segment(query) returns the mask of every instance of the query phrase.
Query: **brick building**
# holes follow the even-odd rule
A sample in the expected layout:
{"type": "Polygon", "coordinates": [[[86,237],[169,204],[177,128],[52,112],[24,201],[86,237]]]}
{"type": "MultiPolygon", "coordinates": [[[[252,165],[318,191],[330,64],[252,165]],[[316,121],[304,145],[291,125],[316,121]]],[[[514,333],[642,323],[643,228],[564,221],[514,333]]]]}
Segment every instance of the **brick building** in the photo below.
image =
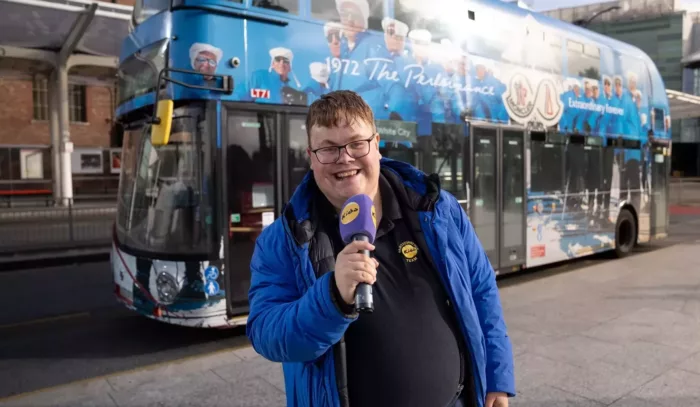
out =
{"type": "MultiPolygon", "coordinates": [[[[18,69],[7,69],[0,71],[0,191],[28,189],[50,190],[53,176],[50,148],[52,144],[49,123],[50,116],[47,72],[37,62],[36,67],[23,65],[18,69]],[[40,170],[28,175],[26,162],[34,153],[38,158],[40,170]]],[[[111,153],[120,148],[110,140],[110,131],[116,106],[116,82],[110,83],[92,83],[84,78],[70,75],[75,72],[69,71],[69,102],[70,138],[77,152],[85,151],[102,154],[102,171],[73,172],[74,196],[114,194],[119,172],[111,167],[111,153]]],[[[104,2],[130,6],[134,5],[135,0],[113,0],[104,2]]],[[[115,77],[116,69],[106,76],[115,77]]]]}

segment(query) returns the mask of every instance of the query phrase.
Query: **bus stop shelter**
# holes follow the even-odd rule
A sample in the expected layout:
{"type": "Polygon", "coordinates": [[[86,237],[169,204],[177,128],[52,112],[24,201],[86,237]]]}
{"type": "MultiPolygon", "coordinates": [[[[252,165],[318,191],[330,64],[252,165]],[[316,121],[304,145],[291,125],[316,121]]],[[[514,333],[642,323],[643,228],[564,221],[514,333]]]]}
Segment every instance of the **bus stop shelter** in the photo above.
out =
{"type": "Polygon", "coordinates": [[[115,83],[119,52],[123,39],[129,34],[132,11],[132,7],[112,3],[81,0],[0,0],[0,74],[4,77],[22,77],[43,74],[48,77],[49,107],[49,128],[51,133],[54,198],[65,204],[71,203],[73,195],[71,157],[73,147],[70,136],[69,109],[69,73],[72,81],[80,81],[86,84],[111,85],[115,83]]]}
{"type": "Polygon", "coordinates": [[[700,117],[700,96],[696,96],[691,94],[685,93],[678,91],[668,89],[666,90],[670,108],[670,115],[672,120],[696,118],[700,117]]]}

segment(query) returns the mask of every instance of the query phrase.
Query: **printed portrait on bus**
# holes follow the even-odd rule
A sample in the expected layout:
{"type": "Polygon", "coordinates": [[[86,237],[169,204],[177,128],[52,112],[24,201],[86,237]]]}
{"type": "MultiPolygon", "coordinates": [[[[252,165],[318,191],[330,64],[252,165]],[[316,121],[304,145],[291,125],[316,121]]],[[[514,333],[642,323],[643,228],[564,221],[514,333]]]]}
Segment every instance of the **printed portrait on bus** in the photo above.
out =
{"type": "Polygon", "coordinates": [[[449,84],[444,90],[444,95],[446,103],[446,123],[463,123],[465,117],[469,116],[473,103],[472,92],[469,91],[472,87],[471,69],[469,67],[469,60],[464,50],[448,39],[441,40],[442,56],[442,61],[449,84]]]}
{"type": "Polygon", "coordinates": [[[191,65],[194,70],[205,75],[203,77],[205,81],[211,81],[223,56],[223,51],[220,49],[211,45],[202,43],[194,43],[190,48],[189,53],[191,65]]]}
{"type": "Polygon", "coordinates": [[[330,76],[330,69],[326,63],[322,62],[314,62],[309,65],[309,70],[311,78],[308,83],[304,88],[303,91],[307,96],[307,101],[309,105],[319,98],[323,95],[331,91],[329,82],[330,76]]]}
{"type": "Polygon", "coordinates": [[[283,47],[276,47],[269,50],[270,63],[268,69],[259,69],[253,72],[249,84],[249,93],[246,97],[255,102],[279,104],[286,104],[307,105],[306,95],[302,90],[301,84],[296,77],[293,70],[293,64],[294,54],[291,49],[283,47]]]}
{"type": "Polygon", "coordinates": [[[419,99],[416,84],[411,81],[410,75],[406,67],[412,63],[412,59],[406,54],[406,38],[409,30],[408,25],[401,21],[386,17],[382,20],[383,42],[377,44],[370,49],[369,56],[370,81],[377,83],[381,90],[381,99],[375,114],[378,120],[395,120],[416,122],[417,118],[417,107],[419,99]]]}
{"type": "Polygon", "coordinates": [[[328,60],[331,76],[331,90],[345,89],[354,91],[361,95],[374,111],[378,111],[381,107],[382,92],[377,82],[370,78],[369,66],[365,62],[370,56],[372,48],[379,42],[379,38],[368,30],[370,14],[370,6],[367,0],[336,0],[336,9],[340,26],[340,55],[336,57],[337,47],[335,43],[337,38],[334,30],[329,30],[330,36],[326,36],[328,41],[330,54],[328,60]]]}

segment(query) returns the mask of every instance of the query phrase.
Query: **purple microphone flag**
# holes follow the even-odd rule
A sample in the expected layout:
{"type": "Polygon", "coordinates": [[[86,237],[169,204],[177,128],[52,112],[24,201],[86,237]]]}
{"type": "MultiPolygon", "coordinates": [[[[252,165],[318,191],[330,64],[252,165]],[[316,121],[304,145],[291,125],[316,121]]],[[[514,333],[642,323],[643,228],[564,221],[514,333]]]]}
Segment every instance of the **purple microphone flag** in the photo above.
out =
{"type": "Polygon", "coordinates": [[[346,201],[340,213],[340,233],[344,242],[347,244],[353,240],[353,236],[359,234],[365,235],[369,238],[369,242],[373,244],[376,234],[376,219],[375,210],[373,202],[369,196],[365,194],[357,194],[346,201]]]}

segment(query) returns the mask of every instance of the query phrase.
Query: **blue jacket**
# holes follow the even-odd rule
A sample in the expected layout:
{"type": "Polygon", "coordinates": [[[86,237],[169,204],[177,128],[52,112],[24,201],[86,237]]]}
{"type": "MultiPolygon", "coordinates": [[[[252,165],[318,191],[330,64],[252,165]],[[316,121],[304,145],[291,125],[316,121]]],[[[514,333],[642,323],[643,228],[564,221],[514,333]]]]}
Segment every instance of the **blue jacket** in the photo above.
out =
{"type": "MultiPolygon", "coordinates": [[[[336,304],[330,288],[334,281],[332,270],[318,274],[328,250],[309,250],[310,242],[316,243],[319,238],[314,235],[313,195],[319,192],[310,171],[297,189],[280,217],[264,230],[257,239],[251,263],[250,311],[247,326],[247,335],[256,351],[269,360],[283,363],[288,407],[328,407],[347,406],[347,389],[335,372],[344,372],[344,343],[339,344],[346,330],[358,315],[343,315],[336,304]]],[[[426,242],[453,303],[473,361],[472,369],[479,407],[484,406],[486,392],[503,392],[515,396],[513,355],[503,316],[494,272],[467,216],[455,198],[440,188],[436,176],[428,176],[407,163],[381,158],[381,172],[389,179],[395,179],[394,186],[403,184],[412,206],[417,211],[426,242]]]]}

